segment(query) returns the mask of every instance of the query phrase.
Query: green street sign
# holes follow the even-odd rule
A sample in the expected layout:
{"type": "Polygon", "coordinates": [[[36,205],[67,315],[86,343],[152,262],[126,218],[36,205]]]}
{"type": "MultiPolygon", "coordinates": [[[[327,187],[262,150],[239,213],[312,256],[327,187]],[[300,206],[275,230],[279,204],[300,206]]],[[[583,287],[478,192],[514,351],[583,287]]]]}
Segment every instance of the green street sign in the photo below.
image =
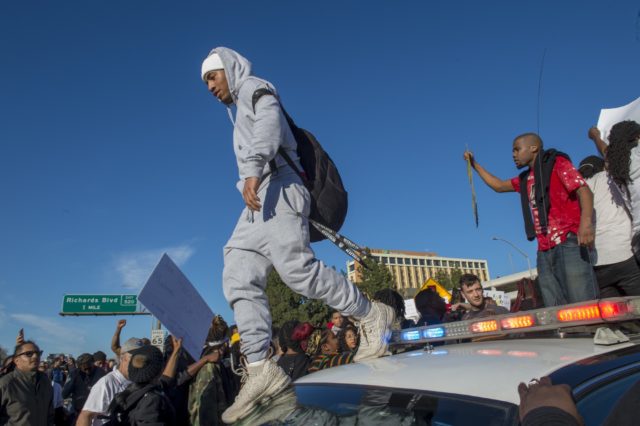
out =
{"type": "Polygon", "coordinates": [[[137,295],[65,295],[63,301],[61,314],[108,314],[135,313],[137,310],[137,295]]]}

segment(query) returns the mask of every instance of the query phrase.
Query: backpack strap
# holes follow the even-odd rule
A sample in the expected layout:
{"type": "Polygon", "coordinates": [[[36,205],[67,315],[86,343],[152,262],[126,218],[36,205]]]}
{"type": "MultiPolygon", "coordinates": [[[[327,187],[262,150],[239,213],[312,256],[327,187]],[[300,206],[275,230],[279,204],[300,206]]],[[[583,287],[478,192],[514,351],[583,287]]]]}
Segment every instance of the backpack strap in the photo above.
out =
{"type": "MultiPolygon", "coordinates": [[[[255,115],[256,109],[256,104],[261,97],[265,95],[270,95],[275,97],[278,102],[292,133],[295,138],[295,132],[297,127],[282,105],[279,99],[271,89],[265,87],[255,90],[252,96],[252,108],[255,115]]],[[[304,184],[308,189],[310,184],[304,171],[299,169],[285,150],[281,147],[279,147],[277,152],[296,173],[301,179],[304,184]]],[[[269,161],[270,168],[272,173],[276,173],[277,169],[275,158],[269,161]]]]}

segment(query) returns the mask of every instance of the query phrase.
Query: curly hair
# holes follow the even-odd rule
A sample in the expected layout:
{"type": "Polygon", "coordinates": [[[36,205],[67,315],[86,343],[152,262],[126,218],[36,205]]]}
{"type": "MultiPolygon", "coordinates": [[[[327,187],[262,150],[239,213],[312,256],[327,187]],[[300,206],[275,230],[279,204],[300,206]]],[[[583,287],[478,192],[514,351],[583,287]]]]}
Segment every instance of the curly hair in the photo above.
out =
{"type": "Polygon", "coordinates": [[[385,304],[393,309],[395,313],[396,318],[401,320],[405,318],[405,307],[404,300],[400,294],[397,291],[390,288],[386,288],[378,291],[374,294],[373,298],[374,300],[385,304]]]}
{"type": "Polygon", "coordinates": [[[609,138],[610,143],[606,153],[607,167],[609,174],[618,185],[627,185],[630,181],[630,153],[631,149],[637,146],[640,135],[640,124],[634,121],[628,120],[615,124],[610,131],[609,138]]]}
{"type": "Polygon", "coordinates": [[[308,343],[306,353],[310,356],[316,356],[322,354],[322,346],[328,342],[330,336],[333,336],[333,332],[329,329],[320,329],[316,328],[311,334],[308,339],[308,343]]]}
{"type": "Polygon", "coordinates": [[[348,347],[346,340],[346,335],[348,331],[352,331],[356,337],[356,349],[359,343],[359,338],[358,329],[354,326],[350,324],[339,332],[337,336],[339,344],[339,350],[342,354],[342,352],[349,352],[353,350],[348,347]]]}

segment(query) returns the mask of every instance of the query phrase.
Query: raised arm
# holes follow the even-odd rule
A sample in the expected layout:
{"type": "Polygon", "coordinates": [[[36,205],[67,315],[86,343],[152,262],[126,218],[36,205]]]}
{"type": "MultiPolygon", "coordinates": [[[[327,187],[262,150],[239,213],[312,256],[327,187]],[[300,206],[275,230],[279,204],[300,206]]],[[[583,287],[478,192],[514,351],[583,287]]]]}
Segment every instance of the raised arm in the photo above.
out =
{"type": "Polygon", "coordinates": [[[120,355],[120,339],[121,331],[126,325],[126,320],[123,319],[118,321],[114,334],[111,341],[111,348],[114,353],[119,357],[120,355]]]}
{"type": "Polygon", "coordinates": [[[177,365],[177,360],[180,354],[182,343],[182,338],[178,339],[171,335],[172,344],[173,350],[168,360],[162,375],[171,378],[175,378],[176,369],[177,365]]]}
{"type": "Polygon", "coordinates": [[[595,126],[590,128],[588,132],[588,136],[595,144],[598,151],[602,157],[605,157],[606,152],[609,146],[602,140],[600,130],[595,126]]]}
{"type": "Polygon", "coordinates": [[[498,178],[490,173],[479,164],[475,160],[473,153],[469,151],[465,151],[463,156],[465,161],[470,161],[472,167],[478,174],[487,185],[495,191],[500,193],[505,192],[514,192],[514,189],[512,185],[510,180],[503,180],[498,178]]]}

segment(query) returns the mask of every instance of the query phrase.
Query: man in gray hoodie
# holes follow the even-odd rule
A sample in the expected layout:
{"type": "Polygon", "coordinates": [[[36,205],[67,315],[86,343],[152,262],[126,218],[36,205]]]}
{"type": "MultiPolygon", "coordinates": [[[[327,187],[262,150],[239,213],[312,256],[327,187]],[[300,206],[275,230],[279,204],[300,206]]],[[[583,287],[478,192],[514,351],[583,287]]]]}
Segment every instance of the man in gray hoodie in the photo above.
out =
{"type": "Polygon", "coordinates": [[[362,339],[355,361],[381,356],[386,352],[390,326],[394,319],[394,312],[386,305],[370,301],[347,279],[315,258],[310,246],[308,217],[310,210],[310,195],[297,174],[277,152],[281,146],[301,170],[296,150],[297,144],[280,106],[275,88],[268,82],[252,75],[250,62],[235,51],[221,46],[212,50],[202,64],[201,76],[209,91],[226,106],[233,123],[231,105],[236,106],[233,136],[233,143],[240,179],[237,186],[246,205],[224,250],[223,291],[232,308],[241,337],[242,351],[246,358],[246,381],[233,405],[225,411],[222,418],[224,422],[231,423],[245,416],[259,403],[284,390],[290,382],[289,376],[268,357],[271,334],[271,317],[265,289],[268,274],[274,267],[287,286],[306,297],[323,301],[333,308],[360,321],[362,339]],[[261,96],[253,108],[253,93],[260,88],[268,88],[274,95],[261,96]],[[270,162],[275,165],[276,170],[271,170],[270,162]]]}

